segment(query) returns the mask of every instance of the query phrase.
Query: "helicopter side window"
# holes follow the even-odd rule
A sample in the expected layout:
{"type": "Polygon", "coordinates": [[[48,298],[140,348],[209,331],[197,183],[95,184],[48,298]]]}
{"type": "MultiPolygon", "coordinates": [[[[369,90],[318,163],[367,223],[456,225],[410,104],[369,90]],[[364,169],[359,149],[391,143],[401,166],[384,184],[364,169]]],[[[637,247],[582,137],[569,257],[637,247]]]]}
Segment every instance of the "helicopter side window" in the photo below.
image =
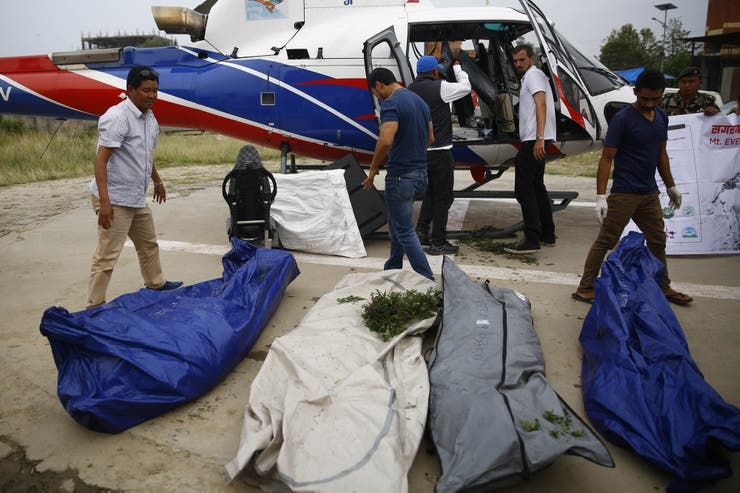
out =
{"type": "Polygon", "coordinates": [[[572,109],[571,114],[578,113],[587,121],[592,125],[595,126],[593,119],[592,113],[589,108],[587,96],[586,95],[581,88],[567,72],[564,71],[560,73],[560,82],[564,96],[565,96],[563,104],[570,105],[572,109]]]}
{"type": "Polygon", "coordinates": [[[261,92],[260,95],[260,101],[262,106],[274,106],[276,101],[275,92],[261,92]]]}

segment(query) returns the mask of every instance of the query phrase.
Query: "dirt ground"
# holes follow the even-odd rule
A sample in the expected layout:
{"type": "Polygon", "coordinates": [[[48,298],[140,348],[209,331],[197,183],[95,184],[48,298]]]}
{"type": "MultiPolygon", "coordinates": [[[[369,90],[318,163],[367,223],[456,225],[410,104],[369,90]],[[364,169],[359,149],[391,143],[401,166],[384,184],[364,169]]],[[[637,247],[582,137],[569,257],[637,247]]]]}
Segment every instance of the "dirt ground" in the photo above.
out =
{"type": "MultiPolygon", "coordinates": [[[[64,412],[56,395],[56,371],[47,341],[37,333],[42,310],[52,304],[80,310],[88,283],[85,275],[95,241],[86,177],[0,188],[0,311],[4,315],[0,330],[0,374],[0,492],[204,491],[242,493],[257,491],[237,481],[227,482],[223,466],[237,447],[244,403],[272,340],[295,327],[312,303],[351,270],[380,269],[388,251],[387,241],[367,241],[368,258],[344,263],[330,258],[321,263],[300,257],[301,276],[294,282],[251,353],[214,390],[160,418],[148,421],[114,437],[95,433],[75,424],[64,412]]],[[[578,331],[588,307],[569,298],[585,255],[598,230],[592,214],[593,180],[547,176],[554,189],[578,190],[584,203],[557,214],[558,248],[543,249],[533,265],[505,256],[479,252],[463,244],[458,262],[481,267],[480,275],[525,293],[531,300],[551,383],[582,417],[578,331]]],[[[676,310],[694,357],[709,383],[730,402],[740,404],[737,319],[740,315],[740,295],[737,278],[740,256],[670,258],[673,279],[698,299],[692,307],[676,310]]],[[[220,184],[232,165],[167,168],[160,171],[171,200],[165,207],[153,207],[158,237],[164,242],[187,242],[198,247],[225,247],[228,209],[220,194],[220,184]]],[[[518,493],[661,491],[670,478],[629,451],[610,445],[617,467],[609,470],[566,456],[516,489],[518,493]]],[[[167,270],[188,285],[214,277],[221,269],[218,255],[164,249],[162,256],[167,270]]],[[[466,230],[519,218],[517,205],[471,201],[465,215],[466,230]]],[[[409,474],[409,492],[432,493],[440,472],[436,457],[426,452],[424,443],[409,474]]],[[[124,251],[109,298],[137,289],[141,282],[134,252],[124,251]]],[[[740,453],[731,457],[736,476],[705,490],[712,493],[739,492],[740,453]]],[[[512,188],[512,172],[496,181],[495,187],[512,188]]]]}
{"type": "Polygon", "coordinates": [[[0,490],[4,493],[54,492],[77,493],[114,493],[119,490],[104,489],[89,485],[80,480],[76,471],[68,470],[61,473],[52,471],[39,472],[36,467],[41,461],[28,461],[22,448],[7,437],[0,436],[0,490]]]}
{"type": "MultiPolygon", "coordinates": [[[[12,232],[22,232],[40,223],[52,220],[56,216],[89,203],[90,197],[88,186],[90,177],[39,182],[5,187],[0,187],[0,238],[12,232]]],[[[233,165],[225,164],[223,165],[193,166],[166,168],[159,171],[165,184],[169,198],[184,197],[195,191],[220,184],[233,165]]],[[[277,163],[264,163],[269,166],[277,163]]]]}
{"type": "MultiPolygon", "coordinates": [[[[13,233],[22,233],[41,223],[54,220],[56,216],[89,203],[88,177],[39,182],[0,188],[0,237],[13,233]]],[[[50,470],[40,470],[36,467],[43,461],[31,461],[26,458],[23,448],[7,436],[0,436],[0,492],[9,493],[48,492],[105,493],[119,491],[91,486],[80,479],[78,471],[68,470],[60,473],[50,470]]],[[[184,197],[198,190],[219,185],[233,165],[220,165],[179,167],[160,170],[160,174],[167,187],[168,198],[184,197]]]]}

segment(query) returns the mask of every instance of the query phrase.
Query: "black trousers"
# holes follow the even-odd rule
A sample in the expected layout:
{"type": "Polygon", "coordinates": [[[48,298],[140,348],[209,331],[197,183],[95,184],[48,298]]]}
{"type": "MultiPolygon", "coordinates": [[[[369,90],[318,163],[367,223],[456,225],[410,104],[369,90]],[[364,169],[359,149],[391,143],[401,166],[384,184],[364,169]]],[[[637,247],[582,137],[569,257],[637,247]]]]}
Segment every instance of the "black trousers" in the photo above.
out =
{"type": "Polygon", "coordinates": [[[555,229],[552,212],[552,205],[544,181],[545,160],[536,160],[533,153],[535,141],[525,141],[517,155],[515,167],[515,196],[522,210],[525,237],[531,242],[538,243],[542,239],[554,240],[555,236],[555,229]]]}
{"type": "Polygon", "coordinates": [[[453,202],[454,171],[453,158],[451,150],[435,150],[427,152],[427,164],[428,186],[423,199],[417,224],[417,228],[428,232],[431,223],[432,228],[430,236],[431,245],[441,245],[447,241],[447,229],[448,211],[453,202]]]}

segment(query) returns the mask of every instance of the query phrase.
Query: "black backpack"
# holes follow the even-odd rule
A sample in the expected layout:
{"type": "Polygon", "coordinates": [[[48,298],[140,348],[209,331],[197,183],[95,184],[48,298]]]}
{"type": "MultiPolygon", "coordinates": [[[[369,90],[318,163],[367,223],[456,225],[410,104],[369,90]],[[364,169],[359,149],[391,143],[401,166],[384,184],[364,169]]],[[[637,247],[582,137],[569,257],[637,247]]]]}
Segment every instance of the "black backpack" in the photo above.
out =
{"type": "Polygon", "coordinates": [[[234,167],[225,177],[222,184],[222,194],[230,209],[230,221],[227,235],[253,242],[264,242],[265,247],[269,247],[271,239],[270,220],[270,208],[275,198],[277,187],[273,174],[264,168],[258,153],[253,145],[245,145],[240,150],[234,167]]]}

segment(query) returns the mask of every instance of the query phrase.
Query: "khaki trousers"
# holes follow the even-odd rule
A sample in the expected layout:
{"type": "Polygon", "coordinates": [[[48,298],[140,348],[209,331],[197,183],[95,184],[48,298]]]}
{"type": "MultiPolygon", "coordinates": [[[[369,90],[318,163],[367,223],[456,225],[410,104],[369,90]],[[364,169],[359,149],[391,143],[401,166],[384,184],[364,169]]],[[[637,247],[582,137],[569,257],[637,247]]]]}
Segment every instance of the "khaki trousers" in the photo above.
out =
{"type": "Polygon", "coordinates": [[[648,248],[655,257],[666,266],[665,276],[661,283],[662,290],[666,290],[670,284],[667,269],[667,263],[665,251],[666,241],[662,211],[658,192],[647,194],[621,193],[612,193],[607,198],[607,214],[604,219],[598,236],[588,253],[578,291],[591,291],[595,280],[598,275],[604,258],[607,252],[615,247],[624,229],[632,218],[645,236],[648,248]]]}
{"type": "MultiPolygon", "coordinates": [[[[114,219],[110,229],[104,229],[98,224],[98,245],[93,258],[90,275],[88,294],[88,308],[105,303],[106,291],[112,275],[113,269],[120,255],[127,237],[131,239],[137,251],[141,273],[147,288],[157,288],[165,283],[160,262],[158,245],[151,211],[148,207],[134,208],[113,205],[114,219]]],[[[100,208],[99,199],[93,195],[91,200],[93,208],[97,214],[100,208]]]]}

